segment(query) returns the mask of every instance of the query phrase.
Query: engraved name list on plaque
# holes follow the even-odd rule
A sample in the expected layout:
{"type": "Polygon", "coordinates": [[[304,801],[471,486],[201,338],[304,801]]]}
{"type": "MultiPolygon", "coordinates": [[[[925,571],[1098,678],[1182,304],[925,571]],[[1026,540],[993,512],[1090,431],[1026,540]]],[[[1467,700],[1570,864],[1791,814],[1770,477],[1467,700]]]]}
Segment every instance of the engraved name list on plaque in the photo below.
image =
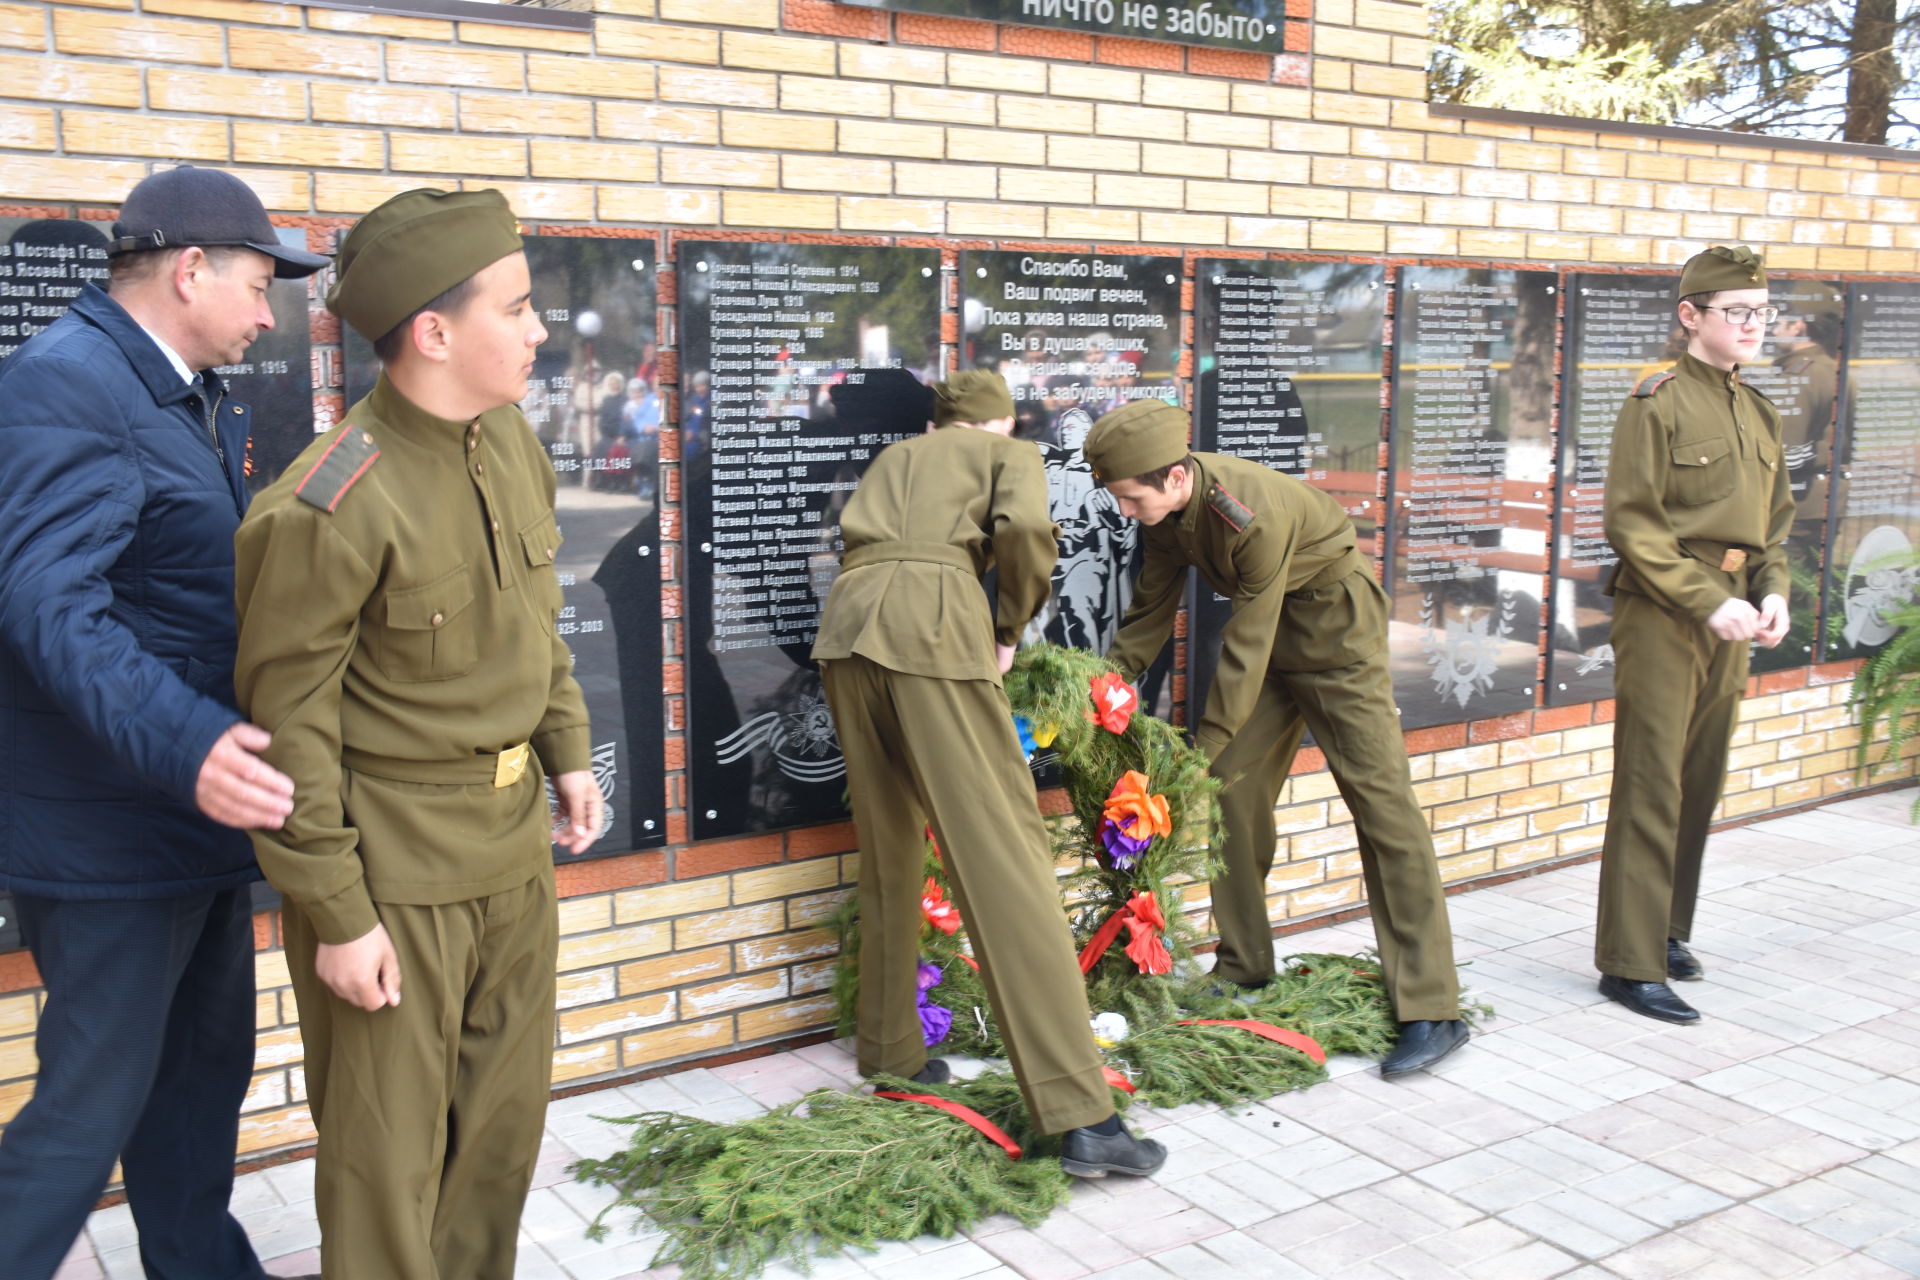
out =
{"type": "Polygon", "coordinates": [[[691,453],[684,466],[689,804],[691,836],[699,839],[827,821],[843,816],[844,764],[811,649],[824,599],[840,567],[839,515],[873,455],[885,445],[926,430],[939,360],[940,261],[938,251],[857,246],[681,241],[677,253],[682,370],[691,453]]]}

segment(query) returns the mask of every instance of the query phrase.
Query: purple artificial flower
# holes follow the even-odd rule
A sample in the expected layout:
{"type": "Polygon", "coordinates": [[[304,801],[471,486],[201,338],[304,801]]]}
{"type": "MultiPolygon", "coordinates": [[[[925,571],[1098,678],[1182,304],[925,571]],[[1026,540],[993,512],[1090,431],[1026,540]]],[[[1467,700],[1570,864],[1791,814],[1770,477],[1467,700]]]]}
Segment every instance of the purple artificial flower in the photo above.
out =
{"type": "Polygon", "coordinates": [[[942,1042],[950,1033],[953,1016],[951,1011],[937,1005],[923,1004],[918,1011],[923,1033],[924,1044],[930,1048],[942,1042]]]}
{"type": "Polygon", "coordinates": [[[1098,835],[1115,870],[1131,870],[1152,841],[1152,835],[1137,837],[1129,834],[1110,819],[1103,818],[1098,829],[1098,835]]]}
{"type": "Polygon", "coordinates": [[[918,963],[917,986],[923,1002],[925,993],[942,982],[944,975],[943,970],[937,965],[929,961],[923,960],[918,963]]]}
{"type": "Polygon", "coordinates": [[[943,1041],[950,1033],[953,1014],[945,1008],[931,1004],[928,999],[928,992],[943,981],[944,973],[939,966],[929,961],[920,960],[917,971],[917,1003],[925,1046],[931,1047],[943,1041]]]}

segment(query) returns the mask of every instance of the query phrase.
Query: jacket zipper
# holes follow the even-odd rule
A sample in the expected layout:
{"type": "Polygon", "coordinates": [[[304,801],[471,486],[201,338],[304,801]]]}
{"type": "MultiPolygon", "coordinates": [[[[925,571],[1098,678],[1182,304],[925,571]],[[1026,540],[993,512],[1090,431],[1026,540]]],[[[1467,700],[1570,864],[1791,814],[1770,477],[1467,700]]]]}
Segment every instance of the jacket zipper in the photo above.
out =
{"type": "MultiPolygon", "coordinates": [[[[217,424],[219,408],[224,398],[224,390],[215,393],[210,400],[203,401],[207,407],[207,417],[206,424],[223,476],[231,492],[233,484],[225,453],[218,436],[217,424]]],[[[236,515],[244,515],[240,502],[235,499],[236,515]]]]}

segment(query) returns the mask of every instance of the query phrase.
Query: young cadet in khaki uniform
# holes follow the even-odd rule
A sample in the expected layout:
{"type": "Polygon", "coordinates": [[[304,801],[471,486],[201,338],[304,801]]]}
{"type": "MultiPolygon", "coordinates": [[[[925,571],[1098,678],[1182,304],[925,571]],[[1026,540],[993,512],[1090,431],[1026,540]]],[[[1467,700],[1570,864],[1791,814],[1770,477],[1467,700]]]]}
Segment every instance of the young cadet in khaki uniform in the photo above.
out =
{"type": "Polygon", "coordinates": [[[1708,827],[1724,785],[1729,745],[1747,675],[1750,640],[1772,648],[1787,634],[1789,576],[1784,545],[1794,514],[1778,413],[1768,400],[1740,379],[1739,366],[1758,357],[1771,314],[1763,263],[1750,249],[1716,246],[1688,260],[1679,283],[1677,314],[1690,343],[1673,370],[1644,379],[1622,407],[1615,431],[1605,495],[1605,533],[1620,559],[1610,583],[1615,674],[1615,768],[1600,877],[1596,958],[1602,994],[1645,1016],[1685,1024],[1700,1017],[1667,986],[1668,978],[1695,979],[1704,971],[1687,948],[1708,827]]]}
{"type": "Polygon", "coordinates": [[[550,1085],[557,931],[545,777],[552,777],[568,826],[558,843],[582,852],[598,833],[602,800],[590,772],[588,720],[566,646],[557,636],[555,481],[548,458],[519,410],[536,346],[544,340],[513,215],[499,193],[415,190],[386,201],[347,234],[327,306],[375,344],[384,366],[376,388],[257,498],[238,534],[239,704],[274,736],[266,758],[295,780],[295,808],[281,830],[253,833],[265,875],[284,896],[284,946],[299,1006],[311,1110],[319,1130],[316,1194],[326,1280],[511,1280],[521,1211],[538,1153],[550,1085]]]}
{"type": "Polygon", "coordinates": [[[861,846],[862,959],[856,1043],[860,1070],[939,1082],[949,1075],[944,1061],[928,1059],[916,1006],[924,827],[934,830],[1013,1067],[1039,1130],[1063,1135],[1062,1168],[1079,1176],[1153,1173],[1166,1158],[1161,1144],[1132,1136],[1119,1124],[1091,1030],[1084,986],[1055,882],[1050,846],[1001,683],[1020,633],[1047,601],[1057,551],[1042,462],[1035,445],[1010,439],[1015,408],[999,375],[968,370],[935,387],[935,431],[889,446],[874,459],[842,514],[843,564],[826,602],[814,649],[848,769],[848,787],[861,846]],[[998,607],[990,607],[979,579],[997,564],[998,607]]]}
{"type": "Polygon", "coordinates": [[[1263,987],[1273,974],[1274,953],[1264,885],[1277,849],[1273,810],[1305,730],[1311,728],[1354,820],[1386,985],[1401,1023],[1400,1043],[1382,1064],[1382,1074],[1397,1077],[1432,1065],[1466,1041],[1446,907],[1430,830],[1414,796],[1388,669],[1386,601],[1342,508],[1328,494],[1256,463],[1212,453],[1188,453],[1189,415],[1159,400],[1139,400],[1100,418],[1083,447],[1096,478],[1143,528],[1144,563],[1130,606],[1108,657],[1136,680],[1158,655],[1171,632],[1189,564],[1232,605],[1215,677],[1195,738],[1223,782],[1224,870],[1212,883],[1213,914],[1221,936],[1214,973],[1245,988],[1263,987]]]}

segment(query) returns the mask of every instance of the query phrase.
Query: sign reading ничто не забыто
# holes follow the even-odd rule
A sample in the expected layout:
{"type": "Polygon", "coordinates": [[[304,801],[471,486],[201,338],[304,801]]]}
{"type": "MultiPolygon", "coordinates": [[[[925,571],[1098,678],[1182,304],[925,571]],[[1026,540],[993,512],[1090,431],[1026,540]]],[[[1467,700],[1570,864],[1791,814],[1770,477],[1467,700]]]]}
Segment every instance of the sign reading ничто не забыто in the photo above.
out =
{"type": "Polygon", "coordinates": [[[856,5],[1011,24],[1092,32],[1111,36],[1197,45],[1260,53],[1279,53],[1285,51],[1286,0],[1014,0],[845,0],[856,5]]]}

